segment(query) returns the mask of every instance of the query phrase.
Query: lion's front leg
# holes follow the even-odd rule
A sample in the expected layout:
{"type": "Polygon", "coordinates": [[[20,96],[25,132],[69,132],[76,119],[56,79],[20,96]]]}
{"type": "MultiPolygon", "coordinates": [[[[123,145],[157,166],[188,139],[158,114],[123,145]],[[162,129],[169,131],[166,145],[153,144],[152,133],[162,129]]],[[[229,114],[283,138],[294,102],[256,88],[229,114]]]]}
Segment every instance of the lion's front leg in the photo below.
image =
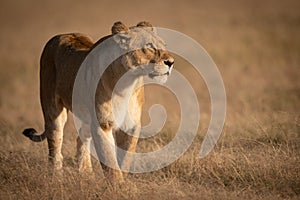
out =
{"type": "Polygon", "coordinates": [[[135,153],[136,147],[138,140],[138,136],[140,132],[140,128],[136,127],[132,129],[131,128],[130,133],[125,133],[124,131],[120,130],[116,131],[115,134],[117,146],[119,147],[118,154],[118,159],[119,165],[122,171],[130,172],[130,168],[132,164],[132,159],[133,157],[131,153],[135,153]]]}
{"type": "Polygon", "coordinates": [[[116,152],[115,141],[112,132],[112,127],[106,124],[104,124],[92,123],[91,130],[95,148],[99,161],[105,165],[109,167],[108,172],[108,179],[110,179],[110,181],[123,181],[123,177],[118,164],[116,152]]]}

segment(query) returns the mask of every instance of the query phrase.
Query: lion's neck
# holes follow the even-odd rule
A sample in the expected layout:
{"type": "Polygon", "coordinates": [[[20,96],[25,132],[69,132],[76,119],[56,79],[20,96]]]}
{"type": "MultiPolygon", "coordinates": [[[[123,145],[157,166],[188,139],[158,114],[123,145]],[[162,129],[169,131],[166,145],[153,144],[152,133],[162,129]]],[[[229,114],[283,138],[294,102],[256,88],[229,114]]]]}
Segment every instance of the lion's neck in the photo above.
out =
{"type": "Polygon", "coordinates": [[[142,76],[138,76],[135,74],[130,72],[126,72],[116,80],[115,81],[114,87],[113,90],[113,94],[116,95],[120,96],[124,98],[130,98],[130,97],[135,90],[136,88],[140,87],[143,82],[143,78],[142,76]]]}
{"type": "Polygon", "coordinates": [[[135,88],[139,87],[139,85],[143,83],[143,77],[126,70],[124,67],[116,64],[112,64],[109,68],[108,67],[101,78],[101,81],[103,86],[107,93],[111,93],[115,95],[122,96],[124,97],[129,95],[129,96],[134,92],[135,88]]]}
{"type": "Polygon", "coordinates": [[[114,78],[110,82],[112,90],[111,102],[113,107],[112,111],[114,116],[117,127],[122,127],[122,125],[126,124],[126,127],[133,127],[132,120],[129,120],[129,122],[124,122],[125,119],[128,114],[128,107],[130,103],[131,98],[135,98],[136,93],[136,89],[143,85],[143,77],[130,72],[119,73],[120,71],[115,72],[113,71],[111,72],[114,74],[114,78]]]}

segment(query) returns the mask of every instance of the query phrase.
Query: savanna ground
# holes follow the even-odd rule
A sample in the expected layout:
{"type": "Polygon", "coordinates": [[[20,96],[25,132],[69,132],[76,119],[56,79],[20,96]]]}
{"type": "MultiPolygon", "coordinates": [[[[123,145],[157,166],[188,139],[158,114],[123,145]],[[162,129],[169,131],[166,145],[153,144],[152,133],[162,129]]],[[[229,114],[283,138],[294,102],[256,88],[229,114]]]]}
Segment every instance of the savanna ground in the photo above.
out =
{"type": "MultiPolygon", "coordinates": [[[[0,135],[0,199],[230,199],[300,199],[300,194],[300,16],[300,1],[178,1],[103,1],[32,1],[5,0],[0,3],[0,21],[1,25],[0,38],[0,135]],[[21,134],[24,128],[33,127],[40,131],[43,130],[43,120],[39,100],[39,64],[39,57],[43,46],[50,37],[58,33],[73,32],[82,32],[90,35],[95,40],[109,33],[111,25],[118,19],[132,26],[140,21],[146,20],[159,27],[169,28],[185,33],[204,46],[218,66],[224,80],[228,100],[226,123],[219,141],[213,152],[203,159],[197,157],[210,117],[210,101],[207,89],[200,76],[196,75],[191,65],[177,56],[175,66],[192,84],[197,94],[201,110],[201,118],[199,132],[196,139],[189,149],[179,160],[167,167],[151,173],[129,175],[127,182],[117,190],[105,183],[99,174],[99,164],[95,161],[95,178],[79,177],[75,165],[76,132],[71,119],[67,124],[64,139],[64,178],[47,176],[47,142],[37,144],[31,142],[21,134]]],[[[144,140],[139,143],[139,151],[148,151],[159,148],[171,140],[176,130],[178,115],[178,105],[174,97],[166,91],[156,86],[150,87],[146,90],[156,95],[147,95],[147,104],[158,102],[166,106],[168,117],[165,129],[156,136],[148,140],[144,140]]]]}

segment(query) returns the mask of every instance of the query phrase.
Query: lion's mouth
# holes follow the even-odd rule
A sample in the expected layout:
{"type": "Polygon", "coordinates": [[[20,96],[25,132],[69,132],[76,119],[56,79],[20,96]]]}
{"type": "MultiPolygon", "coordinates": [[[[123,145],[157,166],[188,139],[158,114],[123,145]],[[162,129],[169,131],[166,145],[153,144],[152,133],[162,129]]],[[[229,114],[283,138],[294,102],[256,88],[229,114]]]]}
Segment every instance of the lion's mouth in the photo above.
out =
{"type": "Polygon", "coordinates": [[[150,73],[148,76],[151,78],[162,76],[169,76],[170,75],[170,71],[167,72],[163,74],[162,74],[155,72],[150,73]]]}
{"type": "Polygon", "coordinates": [[[170,71],[169,71],[164,74],[162,75],[166,75],[169,76],[170,75],[170,71]]]}

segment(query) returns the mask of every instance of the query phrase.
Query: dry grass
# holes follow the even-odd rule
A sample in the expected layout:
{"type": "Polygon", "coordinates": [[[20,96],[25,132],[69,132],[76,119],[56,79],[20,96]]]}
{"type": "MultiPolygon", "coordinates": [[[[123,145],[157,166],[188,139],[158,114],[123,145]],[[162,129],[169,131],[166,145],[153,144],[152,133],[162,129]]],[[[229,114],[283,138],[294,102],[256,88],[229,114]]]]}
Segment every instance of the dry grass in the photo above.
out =
{"type": "MultiPolygon", "coordinates": [[[[116,2],[80,1],[13,1],[3,1],[0,10],[1,37],[0,56],[0,143],[0,199],[300,199],[300,68],[300,2],[291,0],[283,1],[155,1],[144,2],[141,6],[138,2],[127,3],[120,1],[116,2]],[[85,177],[78,175],[74,162],[76,133],[71,122],[67,124],[63,150],[65,170],[63,178],[50,176],[47,172],[47,143],[33,144],[20,134],[28,126],[43,130],[43,123],[38,94],[38,65],[40,53],[45,43],[52,35],[63,32],[84,32],[96,39],[108,33],[113,22],[120,19],[131,25],[145,19],[158,26],[174,29],[191,36],[205,47],[218,65],[224,80],[228,98],[227,117],[222,136],[217,146],[210,155],[201,160],[196,157],[210,117],[209,96],[205,85],[200,77],[196,76],[190,65],[180,58],[176,58],[176,68],[188,78],[197,92],[202,113],[201,126],[197,137],[191,147],[179,160],[167,167],[151,173],[129,175],[127,182],[117,189],[105,184],[99,173],[99,164],[94,161],[96,177],[85,177]]],[[[159,101],[166,106],[169,116],[166,127],[162,132],[150,140],[142,140],[139,145],[139,151],[154,150],[172,139],[177,126],[178,112],[176,101],[172,100],[165,102],[167,92],[156,88],[157,95],[147,96],[148,103],[159,101]]]]}

